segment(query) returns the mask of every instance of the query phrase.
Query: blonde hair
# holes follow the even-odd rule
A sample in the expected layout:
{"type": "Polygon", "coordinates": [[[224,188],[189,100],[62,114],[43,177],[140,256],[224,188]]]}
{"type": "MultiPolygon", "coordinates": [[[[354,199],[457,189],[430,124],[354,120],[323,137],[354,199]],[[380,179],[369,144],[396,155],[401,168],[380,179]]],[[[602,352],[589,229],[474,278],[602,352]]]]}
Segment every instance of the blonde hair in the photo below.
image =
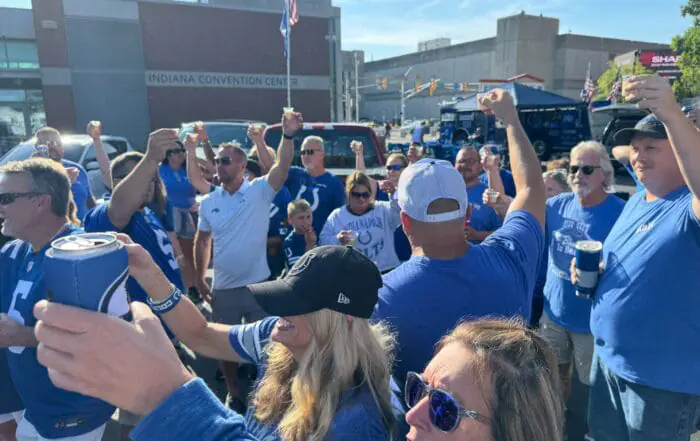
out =
{"type": "MultiPolygon", "coordinates": [[[[372,188],[371,181],[368,175],[362,172],[358,171],[354,171],[351,175],[347,177],[345,184],[345,191],[347,196],[349,196],[355,186],[360,185],[365,186],[372,194],[372,188]]],[[[371,195],[374,197],[374,194],[371,195]]]]}
{"type": "Polygon", "coordinates": [[[306,146],[309,143],[313,143],[318,145],[321,151],[325,151],[325,143],[324,139],[318,136],[312,135],[311,136],[307,136],[303,141],[302,143],[302,147],[306,146]]]}
{"type": "Polygon", "coordinates": [[[461,323],[449,334],[442,338],[437,347],[437,352],[452,343],[460,343],[474,355],[473,365],[479,387],[485,396],[491,417],[491,435],[494,440],[521,441],[532,441],[536,440],[559,441],[563,440],[563,423],[564,415],[557,363],[553,351],[540,335],[529,329],[519,320],[484,320],[461,323]]]}
{"type": "Polygon", "coordinates": [[[10,162],[0,167],[0,174],[11,175],[26,175],[31,179],[33,188],[32,191],[51,196],[51,211],[55,216],[65,218],[73,223],[75,218],[70,216],[69,205],[72,201],[70,180],[65,169],[61,164],[49,159],[43,158],[34,158],[25,160],[10,162]]]}
{"type": "Polygon", "coordinates": [[[554,170],[549,170],[543,173],[543,179],[549,177],[551,178],[560,185],[562,189],[566,192],[570,191],[568,180],[568,171],[564,169],[552,169],[554,170]]]}
{"type": "Polygon", "coordinates": [[[267,368],[252,401],[257,419],[266,424],[278,422],[278,431],[283,441],[318,441],[323,440],[330,428],[338,407],[341,393],[355,386],[368,387],[389,432],[393,426],[393,415],[390,400],[389,387],[394,339],[383,324],[370,324],[368,320],[354,317],[349,322],[347,316],[331,310],[324,309],[308,315],[313,338],[308,348],[298,362],[294,359],[290,350],[280,343],[270,342],[267,348],[267,368]]]}
{"type": "Polygon", "coordinates": [[[386,164],[388,165],[389,164],[395,160],[399,160],[404,168],[408,167],[409,163],[408,159],[404,154],[400,153],[391,153],[386,160],[386,164]]]}
{"type": "Polygon", "coordinates": [[[607,149],[600,143],[596,141],[584,141],[577,144],[570,152],[570,158],[573,159],[578,154],[584,151],[588,151],[596,153],[599,157],[599,162],[601,170],[604,175],[604,186],[606,190],[612,190],[612,188],[615,183],[614,169],[607,149]]]}
{"type": "Polygon", "coordinates": [[[311,205],[307,201],[302,199],[298,199],[293,201],[288,204],[287,208],[288,216],[290,217],[302,212],[311,211],[311,205]]]}

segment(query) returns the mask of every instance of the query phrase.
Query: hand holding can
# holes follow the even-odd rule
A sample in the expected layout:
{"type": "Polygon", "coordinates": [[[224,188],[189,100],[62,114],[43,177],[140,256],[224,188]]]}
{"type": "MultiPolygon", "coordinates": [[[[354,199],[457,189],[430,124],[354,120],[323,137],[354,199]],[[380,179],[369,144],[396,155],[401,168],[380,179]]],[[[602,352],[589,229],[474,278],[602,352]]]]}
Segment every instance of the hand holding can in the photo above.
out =
{"type": "Polygon", "coordinates": [[[602,242],[590,240],[584,241],[577,241],[575,246],[576,250],[574,287],[576,288],[576,295],[590,300],[593,296],[598,282],[603,246],[602,242]]]}

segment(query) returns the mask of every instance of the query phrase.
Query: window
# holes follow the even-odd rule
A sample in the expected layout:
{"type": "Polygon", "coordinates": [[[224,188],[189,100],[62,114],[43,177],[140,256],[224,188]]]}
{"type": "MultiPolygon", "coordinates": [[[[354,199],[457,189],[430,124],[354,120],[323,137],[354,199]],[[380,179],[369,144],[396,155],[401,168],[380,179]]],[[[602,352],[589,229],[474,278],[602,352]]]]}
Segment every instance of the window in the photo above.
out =
{"type": "Polygon", "coordinates": [[[39,65],[37,47],[35,43],[30,41],[23,41],[0,39],[0,68],[13,69],[38,69],[39,65]]]}

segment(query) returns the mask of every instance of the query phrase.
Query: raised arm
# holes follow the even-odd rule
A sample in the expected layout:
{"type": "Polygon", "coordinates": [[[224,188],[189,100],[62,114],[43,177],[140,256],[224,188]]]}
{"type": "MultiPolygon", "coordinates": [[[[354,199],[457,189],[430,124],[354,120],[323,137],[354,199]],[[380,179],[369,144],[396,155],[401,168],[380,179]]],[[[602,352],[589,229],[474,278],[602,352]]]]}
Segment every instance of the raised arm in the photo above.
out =
{"type": "Polygon", "coordinates": [[[258,157],[260,165],[264,174],[268,173],[272,168],[274,166],[275,160],[268,149],[264,141],[263,133],[262,129],[258,130],[256,126],[252,125],[248,129],[247,136],[253,141],[254,145],[253,149],[251,149],[250,156],[256,155],[258,157]]]}
{"type": "MultiPolygon", "coordinates": [[[[303,120],[301,113],[292,113],[283,115],[282,120],[282,131],[283,135],[277,153],[277,160],[270,170],[268,177],[268,183],[275,191],[279,191],[286,181],[288,176],[288,173],[292,163],[294,154],[294,135],[302,128],[303,120]]],[[[261,155],[262,151],[258,153],[261,155]]]]}
{"type": "Polygon", "coordinates": [[[488,187],[502,195],[505,195],[505,189],[501,175],[499,166],[500,162],[500,156],[492,154],[488,147],[482,147],[480,154],[483,167],[487,174],[488,180],[488,187]]]}
{"type": "Polygon", "coordinates": [[[200,141],[204,151],[205,156],[207,160],[211,165],[215,165],[215,153],[213,149],[210,141],[208,137],[208,134],[204,125],[201,121],[195,124],[194,131],[198,136],[198,140],[200,141]]]}
{"type": "Polygon", "coordinates": [[[185,140],[185,146],[187,153],[187,159],[186,163],[188,179],[198,192],[202,194],[208,194],[211,189],[211,184],[204,179],[198,163],[196,154],[197,140],[198,135],[188,134],[185,140]]]}
{"type": "Polygon", "coordinates": [[[669,135],[669,139],[684,179],[693,195],[692,207],[696,218],[700,219],[700,132],[694,125],[682,112],[674,97],[673,91],[667,80],[655,75],[632,78],[625,86],[623,93],[627,100],[639,100],[637,107],[651,110],[659,120],[663,122],[669,135]]]}
{"type": "MultiPolygon", "coordinates": [[[[364,147],[362,142],[356,141],[351,141],[351,150],[354,152],[356,165],[355,169],[356,171],[365,173],[366,167],[364,155],[364,147]]],[[[371,190],[376,197],[378,187],[377,181],[368,175],[371,183],[371,190]]]]}
{"type": "Polygon", "coordinates": [[[496,116],[504,122],[506,128],[511,166],[517,194],[510,206],[509,211],[523,210],[532,214],[538,221],[543,229],[545,224],[545,205],[546,197],[540,162],[519,120],[512,97],[505,91],[500,89],[494,89],[481,98],[480,105],[491,109],[496,116]]]}
{"type": "Polygon", "coordinates": [[[167,150],[175,146],[178,139],[178,131],[174,129],[160,129],[150,134],[146,154],[128,176],[124,177],[114,189],[108,208],[108,215],[111,223],[120,230],[126,226],[135,212],[141,209],[145,192],[151,180],[155,178],[160,164],[165,157],[167,150]]]}
{"type": "Polygon", "coordinates": [[[97,121],[91,121],[87,126],[87,133],[92,138],[95,151],[96,159],[99,165],[103,182],[107,189],[112,189],[112,179],[110,165],[110,160],[104,148],[104,146],[101,140],[101,124],[97,121]]]}
{"type": "Polygon", "coordinates": [[[626,166],[630,161],[631,150],[632,150],[630,146],[617,146],[612,149],[612,154],[616,161],[620,163],[621,165],[626,166]]]}

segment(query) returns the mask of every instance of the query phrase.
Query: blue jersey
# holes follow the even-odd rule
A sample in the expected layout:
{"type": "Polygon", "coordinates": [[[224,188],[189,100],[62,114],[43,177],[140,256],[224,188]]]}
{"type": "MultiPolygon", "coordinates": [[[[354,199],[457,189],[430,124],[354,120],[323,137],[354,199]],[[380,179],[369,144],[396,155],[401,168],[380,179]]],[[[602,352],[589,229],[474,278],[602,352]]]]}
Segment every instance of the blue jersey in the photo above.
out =
{"type": "MultiPolygon", "coordinates": [[[[500,169],[499,172],[502,182],[503,182],[504,190],[507,196],[514,197],[516,196],[516,191],[514,179],[512,173],[509,171],[504,169],[500,169]]],[[[488,174],[485,172],[480,175],[480,180],[484,185],[488,186],[488,174]]]]}
{"type": "Polygon", "coordinates": [[[87,203],[88,200],[91,196],[91,192],[88,175],[84,168],[78,164],[67,160],[62,160],[61,163],[66,168],[76,168],[80,171],[76,182],[72,184],[71,189],[76,206],[78,219],[82,220],[88,210],[87,203]]]}
{"type": "MultiPolygon", "coordinates": [[[[24,416],[36,429],[41,436],[47,438],[60,438],[77,436],[94,430],[105,424],[111,417],[114,411],[114,407],[99,400],[63,390],[54,386],[48,375],[47,369],[38,362],[36,348],[26,347],[9,347],[6,353],[8,365],[13,382],[26,408],[24,416]]],[[[5,245],[0,254],[0,309],[22,325],[33,327],[36,322],[33,312],[34,305],[47,297],[43,274],[43,266],[48,245],[41,250],[35,253],[28,243],[16,240],[5,245]]],[[[71,225],[56,237],[63,236],[81,231],[71,225]]]]}
{"type": "Polygon", "coordinates": [[[189,180],[186,169],[184,165],[176,172],[167,164],[161,164],[159,171],[160,176],[166,188],[167,192],[168,200],[172,202],[173,206],[177,208],[188,209],[192,207],[195,203],[196,190],[189,180]]]}
{"type": "Polygon", "coordinates": [[[288,231],[287,222],[287,209],[288,205],[292,200],[291,195],[287,187],[283,186],[278,192],[270,206],[270,224],[268,233],[268,237],[285,237],[288,231]]]}
{"type": "Polygon", "coordinates": [[[469,203],[471,207],[471,212],[470,223],[473,228],[478,231],[494,231],[502,225],[502,221],[494,209],[484,204],[483,205],[482,196],[487,187],[487,186],[480,182],[475,185],[466,189],[469,203]]]}
{"type": "Polygon", "coordinates": [[[0,395],[0,415],[16,412],[24,409],[24,406],[19,395],[16,390],[10,374],[6,356],[7,348],[0,348],[0,391],[3,391],[0,395]]]}
{"type": "MultiPolygon", "coordinates": [[[[411,245],[401,225],[394,231],[394,246],[396,254],[400,261],[403,262],[407,261],[410,257],[412,253],[411,245]]],[[[389,195],[377,186],[377,189],[375,199],[378,201],[389,201],[389,195]]]]}
{"type": "Polygon", "coordinates": [[[700,325],[700,297],[697,292],[700,285],[700,221],[692,211],[691,204],[693,197],[687,186],[683,186],[652,202],[645,201],[646,191],[638,192],[631,197],[604,244],[604,270],[596,290],[592,308],[590,324],[595,343],[595,352],[612,372],[628,381],[663,390],[695,395],[700,395],[700,325]]]}
{"type": "Polygon", "coordinates": [[[286,184],[289,190],[293,200],[302,199],[306,200],[311,206],[313,213],[313,227],[317,235],[320,235],[322,228],[331,212],[335,209],[344,205],[345,201],[345,197],[343,185],[337,177],[331,173],[327,172],[317,177],[311,177],[305,169],[298,167],[291,167],[286,184]]]}
{"type": "MultiPolygon", "coordinates": [[[[152,257],[157,265],[163,272],[171,283],[182,290],[183,283],[179,267],[174,257],[172,245],[160,220],[152,210],[147,207],[142,212],[136,211],[127,225],[121,231],[129,235],[134,242],[141,245],[152,257]]],[[[119,231],[111,222],[108,215],[109,203],[103,203],[89,211],[84,220],[84,229],[89,232],[100,232],[119,231]]],[[[147,294],[135,280],[130,276],[126,286],[132,301],[146,302],[147,294]]]]}
{"type": "Polygon", "coordinates": [[[590,333],[589,327],[591,304],[590,300],[576,296],[574,287],[570,279],[570,264],[575,255],[575,243],[581,240],[593,240],[604,242],[623,209],[626,202],[616,196],[610,195],[602,202],[594,207],[584,208],[574,193],[564,193],[547,200],[546,219],[546,236],[548,243],[548,264],[544,289],[544,308],[550,318],[561,326],[578,333],[590,333]]]}
{"type": "Polygon", "coordinates": [[[306,248],[305,236],[292,230],[286,238],[285,238],[283,247],[287,268],[291,268],[297,260],[305,254],[306,248]]]}

